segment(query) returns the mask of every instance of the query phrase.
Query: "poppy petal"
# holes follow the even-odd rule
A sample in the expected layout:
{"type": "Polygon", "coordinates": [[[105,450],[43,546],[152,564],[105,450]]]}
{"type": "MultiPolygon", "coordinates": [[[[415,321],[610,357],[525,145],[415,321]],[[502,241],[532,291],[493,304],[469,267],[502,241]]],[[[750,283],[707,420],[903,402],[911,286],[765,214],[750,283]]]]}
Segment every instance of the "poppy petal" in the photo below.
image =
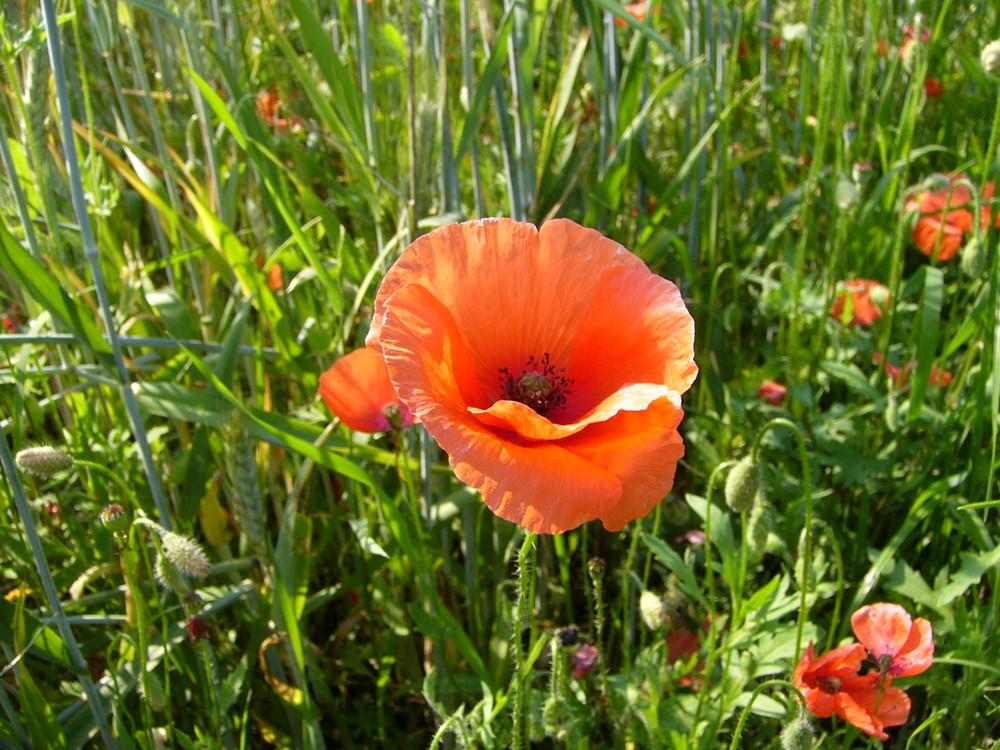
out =
{"type": "Polygon", "coordinates": [[[912,624],[911,617],[902,606],[890,603],[877,603],[860,608],[851,616],[851,625],[856,636],[872,655],[876,661],[881,657],[887,655],[895,657],[909,637],[912,624]]]}
{"type": "Polygon", "coordinates": [[[388,377],[385,363],[379,355],[369,349],[358,349],[341,358],[330,368],[321,375],[319,381],[319,393],[326,405],[342,422],[355,431],[373,433],[390,430],[391,426],[383,410],[388,405],[399,404],[403,426],[409,426],[414,420],[408,409],[402,405],[388,377]]]}
{"type": "Polygon", "coordinates": [[[932,629],[930,622],[922,618],[917,618],[913,623],[908,638],[893,661],[892,672],[893,676],[904,677],[912,676],[924,672],[931,666],[933,661],[934,645],[932,629]]]}
{"type": "Polygon", "coordinates": [[[385,316],[380,339],[390,374],[402,400],[415,412],[448,455],[457,477],[482,493],[485,503],[498,515],[537,533],[561,533],[597,517],[622,496],[621,480],[591,462],[561,447],[558,442],[529,441],[480,422],[479,415],[471,413],[465,404],[475,402],[475,381],[468,353],[447,310],[424,288],[413,284],[397,291],[385,316]]]}

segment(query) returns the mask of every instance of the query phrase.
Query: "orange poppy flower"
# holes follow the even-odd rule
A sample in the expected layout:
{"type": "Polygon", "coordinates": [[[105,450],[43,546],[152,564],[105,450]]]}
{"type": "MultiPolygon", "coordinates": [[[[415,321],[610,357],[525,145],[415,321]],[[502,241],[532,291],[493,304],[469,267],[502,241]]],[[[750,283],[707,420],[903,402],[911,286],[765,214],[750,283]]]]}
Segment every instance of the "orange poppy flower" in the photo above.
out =
{"type": "MultiPolygon", "coordinates": [[[[646,0],[642,0],[639,2],[632,3],[624,5],[624,10],[641,22],[645,20],[646,12],[646,0]]],[[[616,25],[622,26],[626,26],[627,22],[620,18],[616,17],[615,20],[616,25]]]]}
{"type": "MultiPolygon", "coordinates": [[[[937,251],[937,260],[946,261],[954,257],[962,244],[966,233],[972,232],[974,228],[972,211],[973,197],[966,177],[960,173],[949,177],[946,185],[938,190],[923,190],[908,198],[904,207],[906,212],[916,211],[920,214],[911,234],[912,241],[922,253],[930,257],[937,251]]],[[[991,222],[992,210],[988,205],[982,208],[981,223],[984,230],[991,222]]],[[[989,182],[983,189],[981,198],[984,202],[989,201],[994,194],[994,182],[989,182]]]]}
{"type": "Polygon", "coordinates": [[[769,380],[762,383],[757,392],[757,398],[773,406],[781,406],[787,394],[787,388],[781,384],[773,380],[769,380]]]}
{"type": "Polygon", "coordinates": [[[319,378],[319,392],[323,400],[333,413],[352,430],[368,433],[382,432],[406,427],[414,423],[414,416],[399,400],[389,378],[384,361],[376,351],[366,348],[356,350],[341,358],[319,378]]]}
{"type": "Polygon", "coordinates": [[[830,310],[831,317],[850,326],[868,326],[881,316],[884,306],[889,302],[889,292],[887,287],[876,281],[861,279],[853,279],[839,282],[835,288],[836,294],[830,310]]]}
{"type": "Polygon", "coordinates": [[[883,728],[905,723],[910,709],[910,701],[905,691],[890,686],[891,679],[874,672],[859,676],[861,664],[867,653],[863,644],[852,644],[835,649],[817,658],[811,642],[794,670],[793,683],[803,692],[808,710],[820,718],[827,718],[836,714],[870,736],[883,740],[889,739],[883,728]]]}
{"type": "MultiPolygon", "coordinates": [[[[906,365],[901,368],[896,366],[885,360],[881,353],[876,352],[871,356],[876,364],[881,365],[890,378],[894,387],[903,389],[907,384],[910,372],[917,367],[918,363],[914,360],[909,361],[906,365]]],[[[928,379],[928,385],[946,387],[952,382],[954,376],[950,372],[936,366],[932,366],[928,379]]]]}
{"type": "Polygon", "coordinates": [[[651,273],[637,257],[618,244],[568,220],[553,220],[540,227],[503,218],[446,225],[414,241],[389,271],[378,291],[368,345],[383,352],[396,392],[447,453],[457,477],[478,490],[494,513],[535,533],[561,533],[598,518],[611,532],[646,514],[669,492],[684,445],[677,429],[682,418],[681,397],[698,374],[693,358],[694,324],[675,285],[651,273]]]}
{"type": "Polygon", "coordinates": [[[919,674],[927,670],[933,662],[934,645],[931,624],[924,618],[913,619],[902,606],[889,603],[878,603],[863,607],[852,615],[851,624],[855,634],[877,664],[880,672],[886,673],[892,677],[904,677],[919,674]]]}

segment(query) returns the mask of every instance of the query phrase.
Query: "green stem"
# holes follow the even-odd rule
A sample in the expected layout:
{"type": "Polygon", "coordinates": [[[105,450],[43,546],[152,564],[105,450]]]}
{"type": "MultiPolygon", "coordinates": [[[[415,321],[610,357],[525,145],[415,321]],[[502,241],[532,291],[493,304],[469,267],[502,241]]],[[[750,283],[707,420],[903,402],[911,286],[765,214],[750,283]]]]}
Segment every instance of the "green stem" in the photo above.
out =
{"type": "Polygon", "coordinates": [[[805,706],[805,697],[795,685],[785,680],[773,679],[760,683],[755,687],[741,713],[730,744],[730,750],[738,750],[740,737],[751,708],[756,699],[763,690],[770,687],[785,687],[794,692],[797,696],[800,702],[800,706],[805,706]]]}
{"type": "MultiPolygon", "coordinates": [[[[528,626],[530,634],[530,616],[534,595],[537,548],[535,544],[536,534],[527,531],[518,555],[518,597],[516,605],[513,640],[515,667],[513,678],[514,683],[513,750],[525,750],[528,746],[528,717],[530,682],[526,667],[526,653],[523,637],[524,628],[528,626]]],[[[531,640],[529,636],[528,650],[531,646],[531,640]]]]}

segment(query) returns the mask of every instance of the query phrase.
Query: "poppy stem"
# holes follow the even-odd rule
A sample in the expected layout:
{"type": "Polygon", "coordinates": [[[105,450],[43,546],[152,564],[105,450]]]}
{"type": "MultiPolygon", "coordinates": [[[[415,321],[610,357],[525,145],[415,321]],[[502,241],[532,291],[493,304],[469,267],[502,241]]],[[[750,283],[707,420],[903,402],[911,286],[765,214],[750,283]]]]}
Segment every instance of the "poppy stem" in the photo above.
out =
{"type": "Polygon", "coordinates": [[[514,707],[512,747],[516,750],[526,750],[528,742],[528,719],[530,682],[526,654],[531,648],[531,622],[530,618],[535,592],[535,579],[537,548],[535,544],[536,534],[528,531],[519,551],[517,561],[518,595],[515,612],[513,647],[514,647],[515,668],[513,678],[514,707]],[[528,631],[528,644],[524,643],[523,635],[526,627],[528,631]]]}
{"type": "Polygon", "coordinates": [[[795,434],[799,450],[802,467],[805,502],[805,517],[803,530],[804,540],[801,557],[802,569],[800,585],[801,593],[801,601],[797,627],[795,654],[795,663],[800,658],[805,624],[807,617],[813,543],[813,500],[811,488],[811,471],[804,436],[800,427],[788,419],[776,418],[764,425],[755,438],[751,451],[752,456],[756,456],[763,438],[772,428],[781,426],[789,428],[795,434]]]}

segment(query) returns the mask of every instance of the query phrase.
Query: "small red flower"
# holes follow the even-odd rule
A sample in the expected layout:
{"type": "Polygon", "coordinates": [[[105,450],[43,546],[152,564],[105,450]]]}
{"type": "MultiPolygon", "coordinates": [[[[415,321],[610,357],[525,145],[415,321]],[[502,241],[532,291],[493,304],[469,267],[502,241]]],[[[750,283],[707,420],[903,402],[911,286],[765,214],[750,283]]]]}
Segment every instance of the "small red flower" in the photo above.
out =
{"type": "Polygon", "coordinates": [[[850,326],[868,326],[881,316],[890,296],[888,288],[879,282],[865,279],[852,279],[838,283],[836,287],[836,295],[830,310],[831,317],[850,326]]]}
{"type": "Polygon", "coordinates": [[[913,620],[902,606],[889,603],[879,603],[863,607],[852,615],[851,624],[855,634],[877,664],[879,671],[894,677],[906,677],[922,673],[930,667],[933,661],[934,645],[931,625],[926,619],[920,618],[913,620]]]}
{"type": "Polygon", "coordinates": [[[778,382],[771,380],[766,380],[759,388],[757,392],[757,398],[773,406],[781,406],[787,394],[787,388],[778,382]]]}
{"type": "Polygon", "coordinates": [[[937,79],[933,77],[926,77],[924,83],[925,91],[927,96],[931,98],[937,98],[943,95],[944,91],[942,83],[937,79]]]}
{"type": "Polygon", "coordinates": [[[808,709],[821,719],[836,714],[870,736],[883,740],[889,739],[883,728],[905,723],[910,709],[910,701],[905,692],[890,685],[891,679],[874,672],[859,676],[861,664],[868,653],[862,644],[852,644],[835,649],[819,657],[815,657],[811,642],[794,670],[793,682],[804,694],[808,709]]]}
{"type": "Polygon", "coordinates": [[[590,644],[582,644],[571,654],[572,672],[573,678],[580,679],[592,671],[597,662],[599,655],[598,649],[594,646],[590,644]]]}
{"type": "Polygon", "coordinates": [[[189,641],[195,643],[201,640],[212,640],[212,631],[206,622],[200,617],[193,615],[188,617],[187,626],[187,632],[189,641]]]}
{"type": "MultiPolygon", "coordinates": [[[[914,360],[909,361],[906,365],[901,368],[896,366],[885,360],[881,353],[875,352],[871,357],[876,364],[881,365],[890,378],[894,387],[901,389],[907,386],[909,374],[919,364],[914,360]]],[[[952,373],[936,366],[932,366],[928,379],[928,385],[946,387],[953,381],[952,373]]]]}
{"type": "Polygon", "coordinates": [[[375,433],[408,427],[416,421],[409,409],[400,402],[390,381],[385,363],[381,356],[373,350],[365,348],[356,350],[338,360],[332,367],[321,375],[319,383],[319,393],[330,410],[350,428],[358,432],[375,433]]]}

